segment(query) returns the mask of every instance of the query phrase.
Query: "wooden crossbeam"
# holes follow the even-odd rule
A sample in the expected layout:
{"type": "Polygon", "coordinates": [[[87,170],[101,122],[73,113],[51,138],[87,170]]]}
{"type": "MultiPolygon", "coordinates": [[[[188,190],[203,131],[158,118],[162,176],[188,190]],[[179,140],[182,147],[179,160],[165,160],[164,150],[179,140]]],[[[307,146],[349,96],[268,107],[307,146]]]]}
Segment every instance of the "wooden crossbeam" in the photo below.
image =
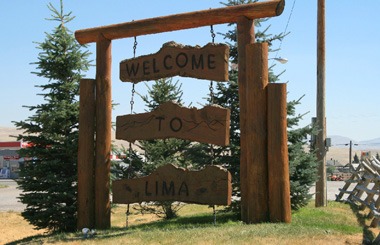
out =
{"type": "Polygon", "coordinates": [[[240,17],[245,17],[249,19],[254,19],[278,16],[282,13],[285,5],[285,0],[270,0],[263,2],[258,2],[249,4],[199,11],[185,13],[147,19],[111,25],[79,30],[75,32],[75,37],[80,44],[84,44],[93,42],[97,42],[100,35],[109,40],[119,39],[124,38],[179,30],[194,28],[218,24],[232,23],[236,23],[240,17]]]}
{"type": "Polygon", "coordinates": [[[373,188],[374,189],[370,189],[366,187],[361,185],[357,185],[356,188],[359,190],[366,192],[368,194],[379,194],[380,192],[380,191],[373,188]]]}

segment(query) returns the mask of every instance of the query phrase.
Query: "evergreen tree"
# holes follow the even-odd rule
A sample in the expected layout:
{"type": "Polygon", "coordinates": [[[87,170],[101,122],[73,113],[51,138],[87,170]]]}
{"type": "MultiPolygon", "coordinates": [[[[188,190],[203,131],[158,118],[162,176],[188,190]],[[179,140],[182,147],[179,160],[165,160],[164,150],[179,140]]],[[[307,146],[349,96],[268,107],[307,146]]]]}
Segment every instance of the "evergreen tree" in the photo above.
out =
{"type": "MultiPolygon", "coordinates": [[[[317,171],[316,167],[317,163],[313,153],[304,151],[304,146],[307,142],[307,135],[313,133],[312,127],[306,127],[298,129],[294,129],[302,118],[302,115],[296,115],[295,108],[300,102],[300,100],[288,102],[288,142],[290,169],[291,201],[292,209],[296,210],[307,204],[311,197],[309,193],[309,188],[315,183],[317,171]]],[[[239,197],[240,183],[240,134],[238,84],[238,71],[231,69],[228,84],[218,83],[217,88],[217,92],[214,99],[215,103],[231,110],[230,146],[223,148],[217,147],[214,157],[214,162],[222,165],[228,168],[232,175],[234,195],[239,197]]],[[[229,41],[230,49],[230,58],[232,63],[238,64],[237,41],[236,28],[223,35],[229,41]]],[[[268,42],[270,48],[273,41],[284,39],[285,33],[277,35],[268,34],[268,27],[262,31],[258,30],[255,32],[256,42],[268,42]]],[[[257,0],[230,0],[224,5],[229,6],[257,2],[257,0]]],[[[270,67],[269,74],[269,82],[276,82],[279,76],[273,73],[272,67],[270,67]]],[[[193,156],[192,161],[199,161],[198,165],[209,164],[209,161],[202,161],[202,158],[193,156]]],[[[255,26],[259,28],[264,20],[255,20],[255,26]]],[[[237,203],[231,208],[238,210],[241,206],[237,203]]],[[[196,153],[203,153],[197,149],[196,153]]],[[[198,145],[192,147],[203,147],[198,145]]]]}
{"type": "Polygon", "coordinates": [[[52,14],[51,21],[57,21],[58,25],[50,34],[46,32],[46,39],[41,43],[37,43],[40,50],[37,62],[32,63],[38,67],[33,73],[40,77],[48,79],[48,83],[43,85],[36,85],[43,91],[39,95],[43,97],[44,103],[33,106],[25,106],[35,113],[23,121],[13,122],[18,129],[23,130],[23,134],[18,136],[18,140],[28,142],[30,146],[19,151],[20,156],[24,157],[25,161],[20,171],[19,187],[23,192],[20,196],[21,203],[28,205],[21,215],[38,229],[47,229],[51,231],[72,231],[76,229],[77,170],[78,126],[79,112],[78,95],[79,81],[81,77],[81,73],[88,70],[89,64],[87,60],[89,53],[81,50],[81,46],[76,41],[73,35],[65,25],[73,19],[71,12],[66,15],[63,11],[63,4],[61,0],[59,11],[49,2],[48,7],[52,14]]]}
{"type": "Polygon", "coordinates": [[[317,179],[317,162],[314,151],[309,152],[305,151],[304,147],[307,143],[307,136],[309,135],[316,134],[316,129],[308,126],[295,129],[293,128],[298,126],[299,122],[302,118],[302,115],[296,115],[295,108],[296,105],[300,104],[300,100],[288,102],[287,106],[288,120],[287,119],[288,127],[288,142],[289,166],[290,184],[291,206],[292,210],[297,210],[307,205],[312,196],[309,192],[311,186],[314,185],[317,179]]]}
{"type": "MultiPolygon", "coordinates": [[[[360,161],[358,155],[355,153],[353,161],[353,163],[360,163],[360,161]]],[[[351,163],[350,162],[350,164],[351,164],[351,163]]]]}

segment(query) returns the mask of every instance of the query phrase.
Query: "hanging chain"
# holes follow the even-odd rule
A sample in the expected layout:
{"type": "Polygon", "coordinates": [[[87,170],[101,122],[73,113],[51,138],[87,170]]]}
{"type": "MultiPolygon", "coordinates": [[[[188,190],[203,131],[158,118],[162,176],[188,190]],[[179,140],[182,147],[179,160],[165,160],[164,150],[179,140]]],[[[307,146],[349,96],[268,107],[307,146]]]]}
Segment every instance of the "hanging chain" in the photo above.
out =
{"type": "Polygon", "coordinates": [[[131,93],[130,109],[130,113],[133,114],[134,107],[134,103],[135,87],[135,83],[133,83],[131,93]]]}
{"type": "Polygon", "coordinates": [[[214,94],[213,81],[210,81],[209,89],[210,95],[210,104],[214,104],[214,94]]]}
{"type": "MultiPolygon", "coordinates": [[[[135,87],[135,83],[133,83],[132,88],[131,94],[130,107],[130,114],[133,114],[134,107],[134,103],[135,87]]],[[[137,44],[137,39],[135,35],[134,39],[133,50],[133,56],[135,59],[136,55],[137,44]]],[[[133,143],[129,142],[129,146],[130,162],[130,167],[132,163],[132,144],[133,143]]]]}
{"type": "Polygon", "coordinates": [[[210,26],[210,31],[212,39],[212,43],[214,43],[215,37],[216,36],[213,28],[213,25],[210,26]]]}
{"type": "Polygon", "coordinates": [[[214,217],[213,223],[215,227],[216,224],[216,208],[214,204],[213,206],[213,219],[214,217]]]}
{"type": "MultiPolygon", "coordinates": [[[[210,80],[209,90],[210,94],[210,104],[214,104],[214,93],[213,82],[214,81],[210,80]]],[[[212,42],[214,45],[215,41],[215,35],[216,37],[213,27],[213,25],[210,25],[210,30],[212,42]]]]}
{"type": "MultiPolygon", "coordinates": [[[[130,107],[130,114],[133,114],[134,107],[134,103],[135,87],[135,83],[133,83],[132,88],[131,94],[130,107]]],[[[130,159],[129,164],[130,164],[128,168],[132,165],[132,152],[133,154],[132,148],[132,144],[133,143],[129,142],[129,161],[130,159]]],[[[136,57],[137,41],[136,36],[134,38],[133,51],[133,55],[134,59],[136,57]]],[[[129,179],[129,176],[128,177],[129,179]]]]}
{"type": "MultiPolygon", "coordinates": [[[[210,103],[211,105],[214,104],[214,91],[213,82],[214,81],[210,80],[209,90],[210,94],[210,103]]],[[[214,148],[212,144],[210,144],[211,163],[211,165],[214,165],[214,148]]],[[[210,25],[210,30],[212,42],[214,45],[215,41],[215,33],[213,27],[213,25],[210,25]]]]}
{"type": "MultiPolygon", "coordinates": [[[[133,114],[134,101],[135,89],[135,82],[133,82],[132,88],[132,92],[130,104],[131,110],[131,114],[133,114]]],[[[133,51],[133,55],[134,59],[136,57],[136,53],[137,45],[138,44],[136,36],[134,38],[133,51]]]]}
{"type": "Polygon", "coordinates": [[[133,56],[135,59],[136,55],[136,51],[138,42],[137,43],[136,35],[134,38],[133,52],[133,56]]]}
{"type": "Polygon", "coordinates": [[[214,157],[215,159],[214,152],[214,148],[213,144],[210,144],[210,152],[211,156],[209,157],[211,157],[211,161],[210,164],[213,165],[214,165],[214,157]]]}
{"type": "MultiPolygon", "coordinates": [[[[134,107],[134,103],[135,87],[135,83],[133,83],[132,87],[132,91],[130,105],[130,114],[133,114],[134,107]]],[[[133,152],[132,147],[132,142],[129,142],[129,163],[128,170],[132,165],[132,156],[133,152]]],[[[130,177],[128,171],[128,178],[130,177]]]]}
{"type": "Polygon", "coordinates": [[[129,226],[129,218],[130,210],[130,206],[128,203],[127,207],[126,216],[126,228],[130,227],[129,226]]]}
{"type": "MultiPolygon", "coordinates": [[[[129,180],[130,176],[130,171],[129,171],[132,165],[132,154],[133,156],[132,142],[129,142],[129,165],[127,171],[127,177],[129,180]]],[[[134,103],[135,87],[135,83],[133,83],[131,92],[130,109],[130,114],[133,114],[134,108],[134,103]]],[[[128,203],[126,213],[126,228],[128,228],[129,224],[130,205],[128,203]]],[[[136,57],[137,41],[136,36],[134,37],[133,50],[133,55],[134,59],[136,57]]]]}

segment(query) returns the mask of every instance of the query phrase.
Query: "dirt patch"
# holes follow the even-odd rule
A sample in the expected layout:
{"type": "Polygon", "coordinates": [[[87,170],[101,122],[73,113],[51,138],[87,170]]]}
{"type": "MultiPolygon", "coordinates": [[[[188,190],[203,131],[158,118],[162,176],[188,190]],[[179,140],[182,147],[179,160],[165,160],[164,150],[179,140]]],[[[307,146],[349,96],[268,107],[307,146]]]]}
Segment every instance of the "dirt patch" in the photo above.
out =
{"type": "Polygon", "coordinates": [[[3,226],[3,227],[0,238],[0,244],[4,244],[10,242],[22,239],[31,236],[43,234],[46,231],[42,230],[37,230],[33,229],[33,226],[29,224],[26,220],[24,220],[20,213],[14,212],[0,212],[0,222],[3,226]]]}

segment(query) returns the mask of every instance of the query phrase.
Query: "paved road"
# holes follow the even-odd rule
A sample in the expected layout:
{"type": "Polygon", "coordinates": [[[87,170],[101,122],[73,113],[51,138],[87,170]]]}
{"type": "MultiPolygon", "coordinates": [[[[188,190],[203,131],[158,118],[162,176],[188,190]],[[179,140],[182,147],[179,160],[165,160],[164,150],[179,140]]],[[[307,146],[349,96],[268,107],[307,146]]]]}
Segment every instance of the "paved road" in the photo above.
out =
{"type": "MultiPolygon", "coordinates": [[[[335,194],[336,195],[339,194],[339,188],[341,188],[344,186],[345,182],[343,181],[327,181],[327,200],[335,200],[336,198],[335,194]]],[[[313,187],[310,189],[310,193],[315,193],[315,187],[313,187]]],[[[313,195],[313,198],[315,198],[315,195],[313,195]]],[[[353,186],[352,184],[351,186],[353,186]]]]}
{"type": "Polygon", "coordinates": [[[19,212],[23,211],[26,205],[23,204],[19,202],[18,196],[20,195],[21,191],[17,188],[17,184],[14,180],[6,179],[0,179],[0,185],[5,185],[9,187],[5,188],[0,188],[0,211],[15,211],[19,212]]]}
{"type": "MultiPolygon", "coordinates": [[[[17,197],[20,195],[21,191],[17,188],[17,184],[14,180],[6,179],[0,179],[0,184],[10,186],[6,188],[0,188],[0,211],[13,211],[20,212],[24,210],[25,206],[24,204],[20,203],[17,197]]],[[[339,188],[343,187],[345,182],[341,181],[327,181],[327,200],[335,200],[335,195],[339,193],[339,188]]],[[[313,186],[310,190],[310,193],[315,193],[315,189],[313,186]]]]}

